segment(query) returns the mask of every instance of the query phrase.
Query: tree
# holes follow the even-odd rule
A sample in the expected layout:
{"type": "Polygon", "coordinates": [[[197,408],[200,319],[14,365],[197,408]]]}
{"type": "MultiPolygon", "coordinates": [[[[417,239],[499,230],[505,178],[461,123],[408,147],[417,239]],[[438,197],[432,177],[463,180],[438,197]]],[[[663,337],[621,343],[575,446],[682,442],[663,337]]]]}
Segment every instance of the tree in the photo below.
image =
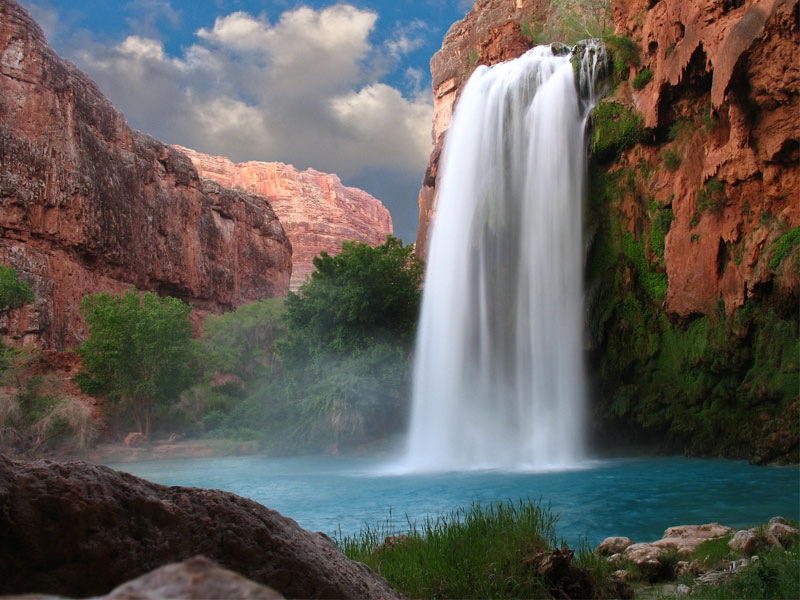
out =
{"type": "Polygon", "coordinates": [[[203,323],[203,353],[206,365],[213,373],[220,372],[235,374],[243,380],[247,380],[272,373],[276,359],[272,348],[274,341],[286,334],[285,315],[285,300],[281,298],[270,298],[261,301],[243,305],[231,312],[207,317],[203,323]]]}
{"type": "MultiPolygon", "coordinates": [[[[34,302],[34,295],[28,283],[20,280],[16,268],[0,265],[0,314],[12,309],[19,308],[25,304],[34,302]]],[[[4,371],[10,365],[14,358],[15,350],[6,347],[0,339],[0,373],[4,371]]]]}
{"type": "Polygon", "coordinates": [[[416,257],[411,246],[404,247],[400,239],[388,235],[386,243],[374,248],[365,243],[345,242],[340,253],[334,257],[324,252],[314,259],[315,270],[310,278],[300,289],[298,294],[290,293],[287,299],[287,320],[289,336],[279,350],[282,360],[306,359],[316,354],[330,352],[347,352],[361,349],[373,342],[384,341],[401,344],[410,349],[419,310],[423,266],[422,261],[416,257]]]}
{"type": "Polygon", "coordinates": [[[0,265],[0,313],[7,310],[19,308],[25,304],[34,302],[34,296],[29,284],[23,281],[19,280],[19,275],[15,268],[0,265]]]}
{"type": "Polygon", "coordinates": [[[77,352],[83,359],[84,370],[79,378],[79,384],[84,391],[104,394],[115,404],[115,425],[121,408],[130,408],[140,433],[149,438],[152,426],[151,419],[153,403],[167,403],[173,400],[194,381],[196,374],[196,349],[192,338],[191,307],[176,298],[158,296],[149,292],[140,296],[134,287],[119,297],[106,292],[83,298],[82,311],[89,328],[89,337],[77,352]]]}

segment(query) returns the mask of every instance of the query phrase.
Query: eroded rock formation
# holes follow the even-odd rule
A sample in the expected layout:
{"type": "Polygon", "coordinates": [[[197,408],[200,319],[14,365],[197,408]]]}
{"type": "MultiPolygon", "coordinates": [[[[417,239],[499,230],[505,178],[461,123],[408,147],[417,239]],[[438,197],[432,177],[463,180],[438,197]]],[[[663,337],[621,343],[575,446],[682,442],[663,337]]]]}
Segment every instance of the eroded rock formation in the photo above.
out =
{"type": "Polygon", "coordinates": [[[0,563],[4,575],[0,579],[0,594],[47,593],[77,597],[104,594],[125,582],[166,564],[200,555],[291,598],[399,598],[397,591],[365,565],[348,560],[327,536],[302,530],[295,522],[255,502],[218,490],[161,486],[109,468],[80,462],[16,461],[0,456],[0,563]]]}
{"type": "Polygon", "coordinates": [[[313,170],[299,171],[292,166],[276,162],[258,162],[234,163],[227,158],[205,155],[189,149],[175,146],[190,158],[201,177],[209,178],[227,187],[241,189],[266,196],[285,229],[293,248],[291,288],[295,292],[314,269],[313,258],[323,251],[333,255],[338,253],[344,241],[365,242],[373,246],[382,244],[393,231],[390,213],[381,202],[362,190],[343,186],[338,176],[313,170]]]}
{"type": "Polygon", "coordinates": [[[0,263],[13,265],[32,286],[37,299],[33,306],[2,317],[0,332],[17,343],[37,343],[45,348],[61,350],[75,346],[85,334],[79,306],[83,295],[105,290],[120,293],[132,285],[189,301],[202,313],[230,310],[242,303],[286,294],[291,270],[291,244],[265,197],[224,188],[213,181],[200,180],[190,160],[182,153],[132,129],[86,74],[56,55],[27,11],[13,0],[0,0],[0,263]]]}

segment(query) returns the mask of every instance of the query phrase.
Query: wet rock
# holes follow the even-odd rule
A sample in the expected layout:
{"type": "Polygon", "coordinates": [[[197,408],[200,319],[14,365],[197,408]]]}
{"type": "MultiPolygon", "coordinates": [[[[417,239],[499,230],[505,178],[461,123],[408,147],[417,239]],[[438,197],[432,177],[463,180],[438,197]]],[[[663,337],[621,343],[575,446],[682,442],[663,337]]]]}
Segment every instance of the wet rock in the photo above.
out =
{"type": "Polygon", "coordinates": [[[0,565],[4,566],[0,583],[0,594],[45,593],[79,597],[106,594],[116,586],[169,563],[186,560],[199,554],[259,584],[266,585],[288,597],[317,598],[398,598],[398,594],[386,581],[363,564],[348,560],[327,537],[303,530],[295,522],[259,504],[227,492],[193,488],[161,486],[109,468],[80,462],[16,461],[0,456],[0,565]]]}
{"type": "Polygon", "coordinates": [[[602,556],[608,556],[621,553],[634,543],[629,537],[608,537],[599,544],[595,550],[595,553],[602,556]]]}

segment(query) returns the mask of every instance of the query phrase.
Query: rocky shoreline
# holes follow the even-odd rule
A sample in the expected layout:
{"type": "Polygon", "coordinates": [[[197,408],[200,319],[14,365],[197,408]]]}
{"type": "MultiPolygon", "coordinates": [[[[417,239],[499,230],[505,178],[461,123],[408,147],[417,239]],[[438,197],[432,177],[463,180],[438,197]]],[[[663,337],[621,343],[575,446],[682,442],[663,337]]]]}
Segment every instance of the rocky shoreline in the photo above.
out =
{"type": "MultiPolygon", "coordinates": [[[[297,523],[255,502],[224,491],[158,485],[110,468],[83,462],[17,461],[0,455],[0,562],[5,576],[0,577],[0,594],[36,594],[81,597],[92,595],[108,599],[179,597],[183,598],[232,597],[273,599],[284,597],[323,598],[400,598],[389,582],[363,564],[348,559],[327,535],[302,530],[297,523]]],[[[594,551],[593,557],[617,598],[653,595],[688,595],[695,586],[714,585],[758,562],[760,555],[774,548],[789,548],[800,542],[800,531],[778,516],[763,526],[735,531],[718,523],[669,527],[659,540],[642,544],[625,537],[606,537],[594,551]],[[716,549],[701,557],[710,541],[716,549]]],[[[571,565],[573,550],[555,549],[536,557],[536,570],[546,581],[558,579],[556,589],[570,590],[574,581],[563,581],[568,574],[582,570],[571,565]]]]}

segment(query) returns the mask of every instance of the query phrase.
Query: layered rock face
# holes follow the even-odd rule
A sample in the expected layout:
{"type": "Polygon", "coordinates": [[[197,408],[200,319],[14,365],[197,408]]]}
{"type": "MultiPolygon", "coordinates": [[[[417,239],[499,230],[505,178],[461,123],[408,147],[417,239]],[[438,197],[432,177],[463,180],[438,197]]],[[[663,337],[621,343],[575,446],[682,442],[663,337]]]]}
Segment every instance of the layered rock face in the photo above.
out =
{"type": "Polygon", "coordinates": [[[133,285],[140,289],[175,296],[196,306],[200,314],[229,310],[245,302],[285,295],[291,273],[291,244],[266,198],[252,193],[232,190],[199,178],[190,160],[182,153],[128,127],[127,122],[86,75],[54,53],[30,15],[13,0],[0,0],[0,263],[13,265],[32,286],[37,300],[33,306],[2,317],[0,332],[14,343],[37,344],[48,349],[61,350],[75,346],[86,335],[79,307],[83,295],[107,290],[118,294],[133,285]]]}
{"type": "Polygon", "coordinates": [[[313,258],[323,251],[333,255],[339,253],[343,241],[365,242],[373,246],[383,244],[393,231],[390,213],[381,202],[362,190],[343,186],[338,176],[313,170],[299,171],[292,166],[274,162],[249,162],[236,164],[226,158],[205,155],[186,148],[175,146],[190,158],[201,177],[209,178],[227,187],[241,189],[266,196],[286,231],[293,247],[291,290],[296,291],[314,270],[313,258]]]}
{"type": "MultiPolygon", "coordinates": [[[[218,490],[161,486],[109,468],[80,462],[67,463],[14,461],[0,456],[0,563],[3,567],[0,594],[47,593],[78,597],[103,594],[129,580],[168,563],[186,560],[199,554],[289,598],[399,598],[387,581],[362,564],[348,560],[327,536],[302,530],[295,522],[255,502],[218,490]]],[[[118,597],[138,596],[135,584],[119,592],[118,597]]],[[[172,579],[169,568],[159,579],[172,579]]],[[[252,589],[253,597],[267,597],[252,589]]],[[[197,580],[203,574],[195,573],[192,579],[197,580]]]]}

